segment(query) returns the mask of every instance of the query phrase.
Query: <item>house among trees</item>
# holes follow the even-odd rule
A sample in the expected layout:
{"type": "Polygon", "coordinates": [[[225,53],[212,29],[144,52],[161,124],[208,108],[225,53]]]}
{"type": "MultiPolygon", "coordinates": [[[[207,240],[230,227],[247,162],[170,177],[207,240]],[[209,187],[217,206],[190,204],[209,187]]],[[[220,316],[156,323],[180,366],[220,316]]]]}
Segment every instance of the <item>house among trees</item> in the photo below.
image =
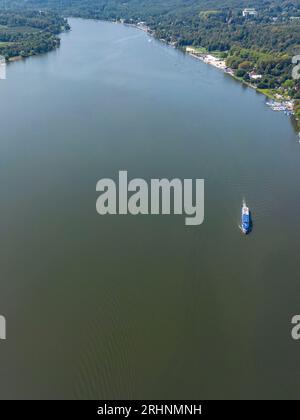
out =
{"type": "Polygon", "coordinates": [[[254,71],[253,71],[249,73],[249,76],[251,80],[258,80],[262,79],[262,75],[260,74],[258,74],[254,71]]]}
{"type": "Polygon", "coordinates": [[[258,13],[257,13],[256,9],[252,8],[247,8],[243,10],[243,17],[253,16],[257,16],[258,13]]]}

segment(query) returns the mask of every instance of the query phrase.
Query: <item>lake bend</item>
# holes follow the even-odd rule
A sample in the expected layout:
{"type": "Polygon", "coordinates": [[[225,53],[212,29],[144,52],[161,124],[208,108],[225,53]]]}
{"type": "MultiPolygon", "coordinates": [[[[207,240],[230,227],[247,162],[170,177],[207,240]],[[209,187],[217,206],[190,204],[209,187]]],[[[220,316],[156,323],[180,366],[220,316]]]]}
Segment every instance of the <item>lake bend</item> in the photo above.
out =
{"type": "Polygon", "coordinates": [[[7,79],[0,83],[1,170],[0,269],[0,313],[6,318],[6,340],[0,343],[0,398],[170,399],[297,398],[300,386],[299,363],[299,343],[291,339],[291,319],[299,310],[300,285],[298,264],[300,220],[300,146],[291,121],[285,115],[272,112],[265,104],[265,97],[238,83],[223,72],[154,39],[138,29],[119,24],[71,18],[71,32],[61,34],[61,48],[47,54],[12,63],[7,66],[7,79]],[[186,226],[179,215],[99,215],[96,211],[97,183],[100,178],[117,179],[120,170],[127,170],[129,178],[205,179],[205,220],[200,226],[186,226]],[[246,237],[239,229],[242,200],[251,206],[254,230],[246,237]]]}

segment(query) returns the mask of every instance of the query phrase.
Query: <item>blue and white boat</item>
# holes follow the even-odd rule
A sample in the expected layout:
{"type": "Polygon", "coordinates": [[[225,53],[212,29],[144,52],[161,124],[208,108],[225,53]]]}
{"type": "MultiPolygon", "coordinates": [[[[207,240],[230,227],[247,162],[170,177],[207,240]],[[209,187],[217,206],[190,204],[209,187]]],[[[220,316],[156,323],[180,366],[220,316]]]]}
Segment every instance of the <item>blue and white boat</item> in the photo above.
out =
{"type": "Polygon", "coordinates": [[[242,219],[241,217],[242,224],[241,229],[242,227],[242,231],[244,234],[248,234],[250,232],[251,228],[251,220],[250,211],[246,204],[244,203],[242,207],[242,219]]]}

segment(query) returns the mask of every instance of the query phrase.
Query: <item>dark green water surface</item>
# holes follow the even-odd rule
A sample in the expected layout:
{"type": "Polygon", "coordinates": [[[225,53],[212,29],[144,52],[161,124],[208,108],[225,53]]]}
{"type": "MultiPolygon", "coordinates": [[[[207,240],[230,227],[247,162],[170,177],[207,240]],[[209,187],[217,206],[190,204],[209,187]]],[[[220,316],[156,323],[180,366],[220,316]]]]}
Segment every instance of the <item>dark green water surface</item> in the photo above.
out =
{"type": "Polygon", "coordinates": [[[61,48],[51,53],[8,65],[6,81],[0,82],[0,312],[7,320],[7,341],[0,341],[0,398],[139,398],[143,399],[268,398],[298,398],[300,387],[300,343],[291,339],[291,317],[300,313],[299,237],[300,227],[300,145],[290,120],[284,115],[273,112],[265,106],[265,98],[249,88],[245,88],[220,71],[149,38],[140,30],[110,23],[71,19],[72,32],[62,35],[61,48]],[[103,177],[117,178],[118,170],[126,169],[130,178],[205,178],[205,223],[197,227],[185,227],[183,216],[99,216],[96,212],[96,182],[103,177]],[[253,213],[254,227],[252,234],[245,238],[239,229],[240,207],[245,198],[253,213]]]}

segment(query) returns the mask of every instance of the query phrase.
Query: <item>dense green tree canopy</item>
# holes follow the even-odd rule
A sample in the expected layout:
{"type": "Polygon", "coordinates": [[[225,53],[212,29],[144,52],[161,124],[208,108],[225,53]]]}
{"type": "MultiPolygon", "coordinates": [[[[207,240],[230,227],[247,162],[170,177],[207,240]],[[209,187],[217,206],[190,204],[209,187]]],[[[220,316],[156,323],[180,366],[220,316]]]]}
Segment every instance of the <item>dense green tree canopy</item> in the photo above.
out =
{"type": "MultiPolygon", "coordinates": [[[[0,0],[2,7],[13,9],[17,7],[27,10],[41,10],[49,12],[56,12],[65,16],[75,16],[111,20],[123,20],[129,23],[144,21],[158,38],[171,42],[180,48],[191,46],[203,47],[209,51],[223,54],[229,66],[236,70],[237,77],[243,77],[247,82],[249,78],[249,71],[254,71],[262,74],[263,79],[255,82],[264,88],[274,88],[285,87],[293,97],[300,96],[298,84],[291,79],[292,67],[291,56],[300,53],[300,0],[14,0],[8,1],[0,0]],[[251,7],[256,9],[258,15],[244,17],[242,12],[245,7],[251,7]]],[[[31,26],[38,28],[39,22],[37,16],[31,26]]],[[[57,33],[58,27],[53,23],[51,34],[57,33]]]]}
{"type": "Polygon", "coordinates": [[[8,59],[17,56],[22,56],[24,57],[49,51],[58,46],[60,41],[57,35],[64,29],[68,29],[67,21],[55,13],[50,12],[23,10],[1,10],[0,12],[0,54],[4,56],[8,59]]]}

